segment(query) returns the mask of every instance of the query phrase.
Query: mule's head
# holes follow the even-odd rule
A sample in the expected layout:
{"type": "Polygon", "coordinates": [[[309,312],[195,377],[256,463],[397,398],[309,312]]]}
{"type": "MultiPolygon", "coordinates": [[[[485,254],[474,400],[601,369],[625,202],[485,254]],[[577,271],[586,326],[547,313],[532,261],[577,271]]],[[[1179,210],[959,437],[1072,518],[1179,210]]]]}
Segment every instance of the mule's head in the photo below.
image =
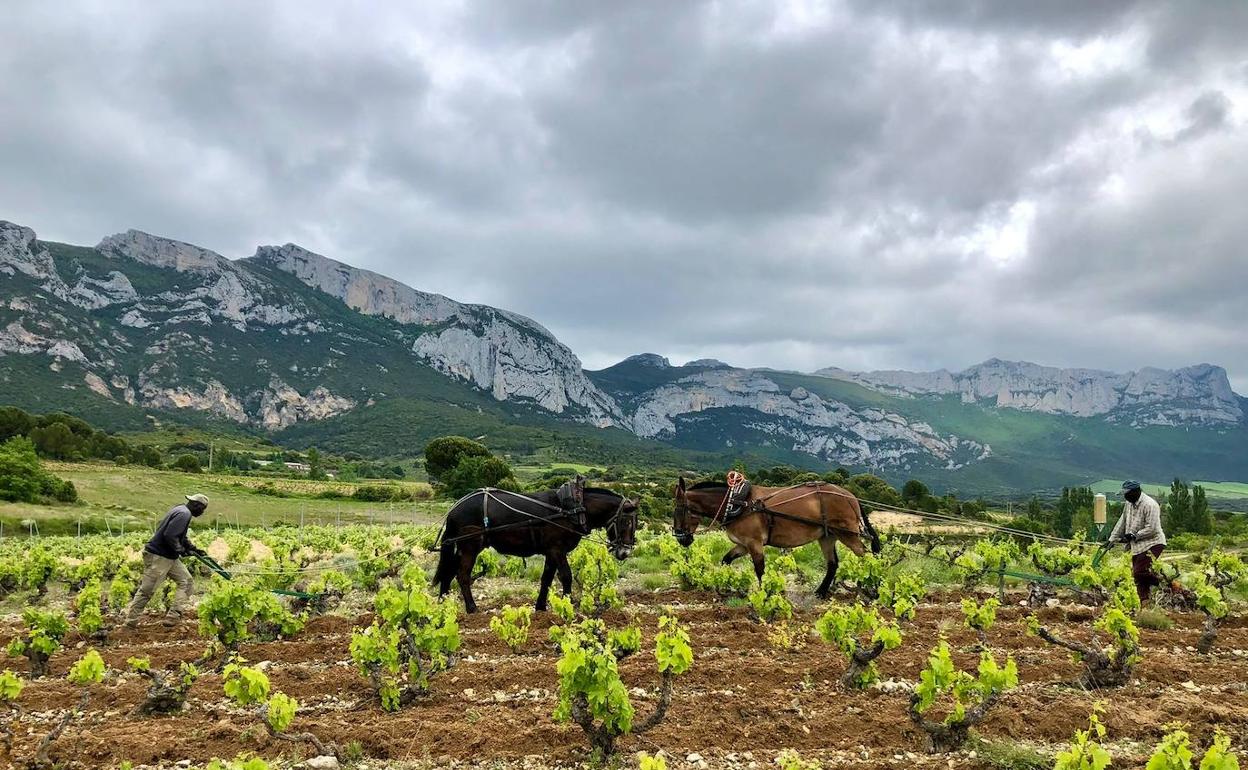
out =
{"type": "Polygon", "coordinates": [[[681,475],[675,490],[675,502],[673,510],[673,533],[678,542],[684,547],[688,547],[692,545],[695,533],[700,522],[700,516],[690,509],[688,493],[685,479],[681,475]]]}
{"type": "Polygon", "coordinates": [[[625,498],[619,509],[606,527],[609,546],[612,554],[616,559],[622,561],[631,556],[636,543],[636,532],[638,524],[638,501],[631,499],[625,498]]]}

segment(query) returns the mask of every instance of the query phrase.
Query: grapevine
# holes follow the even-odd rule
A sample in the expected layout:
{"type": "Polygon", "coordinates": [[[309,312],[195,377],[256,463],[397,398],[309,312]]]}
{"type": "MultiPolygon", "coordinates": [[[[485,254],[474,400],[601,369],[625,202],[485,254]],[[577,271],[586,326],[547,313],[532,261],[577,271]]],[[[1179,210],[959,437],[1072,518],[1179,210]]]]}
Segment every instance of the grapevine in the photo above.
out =
{"type": "Polygon", "coordinates": [[[969,728],[980,722],[1004,692],[1016,686],[1018,682],[1017,667],[1012,657],[1007,656],[1004,667],[998,665],[991,653],[985,651],[981,655],[977,676],[957,669],[952,660],[947,642],[942,640],[930,654],[927,667],[920,673],[920,681],[911,698],[909,712],[912,720],[928,734],[930,753],[953,751],[961,747],[969,737],[969,728]],[[925,717],[938,703],[943,703],[947,712],[943,721],[935,722],[925,717]]]}
{"type": "Polygon", "coordinates": [[[31,678],[41,678],[49,673],[49,659],[60,647],[63,639],[69,629],[68,621],[62,613],[54,611],[43,611],[32,607],[23,611],[22,618],[25,631],[13,638],[7,648],[9,656],[23,655],[28,658],[31,678]]]}
{"type": "Polygon", "coordinates": [[[673,616],[660,616],[654,655],[661,678],[658,704],[650,716],[640,722],[634,723],[635,712],[619,673],[617,658],[602,620],[589,618],[566,628],[559,639],[562,656],[556,668],[560,677],[559,703],[554,714],[556,721],[572,721],[581,727],[596,753],[605,759],[614,753],[616,741],[622,735],[644,733],[661,723],[670,705],[673,680],[691,667],[692,657],[688,635],[673,616]]]}
{"type": "Polygon", "coordinates": [[[867,608],[859,603],[848,607],[839,607],[828,610],[815,624],[815,628],[824,641],[837,647],[848,658],[848,666],[840,681],[846,689],[860,689],[878,680],[880,675],[874,661],[884,652],[900,646],[903,637],[896,622],[885,623],[875,608],[867,608]]]}
{"type": "Polygon", "coordinates": [[[1028,619],[1028,632],[1038,636],[1047,642],[1070,650],[1085,667],[1079,681],[1081,686],[1089,689],[1120,686],[1128,682],[1133,667],[1139,660],[1139,632],[1128,613],[1116,607],[1109,607],[1094,624],[1094,628],[1110,637],[1110,644],[1102,647],[1094,636],[1093,646],[1069,641],[1055,635],[1039,623],[1038,619],[1032,616],[1028,619]]]}

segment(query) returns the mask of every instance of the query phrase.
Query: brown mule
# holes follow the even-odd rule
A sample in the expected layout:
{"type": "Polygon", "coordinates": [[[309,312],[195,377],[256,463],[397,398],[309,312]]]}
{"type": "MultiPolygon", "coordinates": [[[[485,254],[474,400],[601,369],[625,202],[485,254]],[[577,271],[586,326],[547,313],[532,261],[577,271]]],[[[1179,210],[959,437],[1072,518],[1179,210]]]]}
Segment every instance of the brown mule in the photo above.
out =
{"type": "Polygon", "coordinates": [[[747,494],[729,501],[727,484],[706,481],[688,487],[681,476],[676,487],[673,520],[674,534],[681,545],[689,547],[703,518],[710,519],[709,528],[721,524],[734,546],[723,558],[724,565],[748,553],[752,559],[757,577],[761,580],[764,568],[764,545],[788,549],[818,540],[827,565],[826,575],[815,593],[821,598],[827,598],[839,564],[836,544],[839,540],[859,557],[867,553],[862,534],[869,535],[873,554],[881,551],[881,540],[855,496],[843,488],[827,482],[815,482],[783,488],[752,486],[747,494]]]}

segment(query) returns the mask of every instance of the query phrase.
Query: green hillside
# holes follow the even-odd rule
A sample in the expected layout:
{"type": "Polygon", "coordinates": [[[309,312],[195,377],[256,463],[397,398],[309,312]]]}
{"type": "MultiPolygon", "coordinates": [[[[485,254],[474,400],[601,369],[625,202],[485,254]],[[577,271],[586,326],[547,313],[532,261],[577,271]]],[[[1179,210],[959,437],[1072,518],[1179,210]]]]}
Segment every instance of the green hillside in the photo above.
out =
{"type": "Polygon", "coordinates": [[[854,406],[872,406],[926,422],[940,432],[968,437],[991,446],[993,453],[987,460],[956,471],[936,471],[928,475],[936,485],[964,491],[1008,493],[1019,490],[1052,490],[1068,484],[1085,484],[1108,477],[1183,478],[1210,477],[1248,479],[1248,425],[1222,429],[1199,427],[1133,427],[1095,418],[1081,418],[963,403],[957,396],[905,398],[888,396],[848,382],[813,376],[771,373],[771,377],[784,386],[801,386],[824,397],[837,399],[854,406]]]}

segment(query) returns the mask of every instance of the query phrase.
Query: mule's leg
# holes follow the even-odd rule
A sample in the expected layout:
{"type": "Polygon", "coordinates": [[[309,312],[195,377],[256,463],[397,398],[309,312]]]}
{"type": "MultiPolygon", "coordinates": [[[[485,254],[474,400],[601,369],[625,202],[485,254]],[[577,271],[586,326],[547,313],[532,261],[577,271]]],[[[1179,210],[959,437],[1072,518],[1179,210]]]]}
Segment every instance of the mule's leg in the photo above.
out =
{"type": "Polygon", "coordinates": [[[821,599],[827,599],[830,594],[830,589],[834,582],[839,565],[839,557],[836,547],[836,537],[825,537],[820,539],[820,547],[826,562],[826,571],[825,576],[815,593],[821,599]]]}
{"type": "Polygon", "coordinates": [[[728,552],[727,551],[720,562],[724,565],[729,565],[738,558],[745,555],[747,553],[747,549],[740,545],[734,545],[728,552]]]}
{"type": "Polygon", "coordinates": [[[550,555],[544,556],[544,566],[541,578],[539,592],[535,607],[537,611],[546,611],[548,599],[549,591],[554,578],[557,566],[556,559],[550,555]]]}
{"type": "Polygon", "coordinates": [[[867,551],[867,549],[858,533],[838,533],[837,538],[843,543],[857,556],[862,557],[867,551]]]}
{"type": "Polygon", "coordinates": [[[559,555],[558,566],[558,572],[564,596],[570,596],[572,592],[573,575],[566,552],[559,555]]]}
{"type": "Polygon", "coordinates": [[[478,610],[471,591],[472,577],[472,571],[475,565],[476,558],[479,552],[461,548],[460,557],[460,562],[456,578],[459,584],[465,607],[466,613],[474,613],[478,610]]]}
{"type": "Polygon", "coordinates": [[[757,544],[752,544],[749,548],[749,552],[752,559],[757,580],[761,585],[761,580],[764,573],[765,564],[764,545],[759,541],[757,544]]]}

